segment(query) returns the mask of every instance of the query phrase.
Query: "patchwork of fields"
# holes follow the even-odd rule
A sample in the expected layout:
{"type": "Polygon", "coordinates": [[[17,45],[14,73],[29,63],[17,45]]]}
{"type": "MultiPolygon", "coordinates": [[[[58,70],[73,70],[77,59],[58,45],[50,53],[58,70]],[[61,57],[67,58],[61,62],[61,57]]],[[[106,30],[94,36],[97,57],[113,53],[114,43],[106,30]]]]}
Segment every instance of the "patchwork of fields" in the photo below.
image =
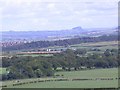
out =
{"type": "MultiPolygon", "coordinates": [[[[90,43],[92,42],[88,43],[83,43],[79,44],[71,45],[69,47],[66,48],[74,49],[87,49],[88,50],[92,48],[96,48],[101,50],[102,51],[103,51],[107,49],[118,49],[118,41],[107,41],[105,42],[98,42],[92,43],[94,42],[90,43]]],[[[53,47],[49,47],[47,48],[54,49],[58,49],[56,50],[64,49],[62,50],[66,49],[65,47],[61,46],[55,46],[53,47]]]]}
{"type": "MultiPolygon", "coordinates": [[[[86,53],[103,53],[103,51],[105,51],[107,49],[118,49],[118,41],[105,41],[107,42],[102,42],[88,43],[83,43],[79,44],[71,45],[67,47],[62,46],[58,46],[43,48],[45,49],[49,49],[58,50],[58,51],[62,49],[63,50],[70,49],[74,49],[72,50],[77,49],[85,49],[89,51],[86,53]],[[93,51],[90,49],[98,49],[101,51],[93,51]]],[[[30,56],[34,57],[43,56],[48,57],[53,55],[51,54],[25,54],[21,55],[16,55],[21,57],[22,56],[30,56]]],[[[34,50],[39,50],[39,48],[37,48],[34,50]]],[[[14,56],[15,52],[14,52],[12,52],[14,56]]],[[[20,52],[21,51],[16,51],[16,52],[20,52]]]]}
{"type": "MultiPolygon", "coordinates": [[[[46,78],[39,78],[29,79],[17,80],[7,81],[1,82],[3,83],[1,87],[12,88],[108,88],[117,88],[118,86],[118,69],[116,68],[111,68],[109,69],[95,69],[89,70],[71,71],[60,71],[55,73],[55,76],[46,78]]],[[[107,49],[117,49],[118,47],[118,42],[116,41],[111,41],[109,42],[105,42],[89,43],[85,43],[73,45],[70,46],[65,48],[66,47],[58,46],[52,47],[48,47],[48,49],[55,49],[57,50],[69,48],[72,49],[82,49],[84,48],[88,50],[87,54],[88,53],[102,53],[107,49]],[[89,49],[94,49],[92,48],[99,49],[101,50],[99,51],[93,51],[89,49]]],[[[42,54],[44,55],[36,54],[30,54],[26,55],[17,55],[20,56],[33,56],[31,57],[46,56],[44,57],[54,56],[51,54],[42,54]]],[[[6,73],[6,68],[0,68],[0,74],[6,73]]]]}
{"type": "MultiPolygon", "coordinates": [[[[71,45],[70,46],[66,48],[67,47],[59,46],[49,47],[45,49],[51,49],[58,50],[58,51],[62,49],[65,50],[68,48],[71,49],[75,50],[73,49],[85,49],[89,51],[87,52],[88,54],[91,53],[102,53],[107,49],[118,49],[118,41],[106,41],[108,42],[103,42],[89,43],[83,43],[79,44],[71,45]],[[101,51],[93,51],[90,49],[98,49],[101,51]]],[[[19,55],[20,54],[16,55],[19,57],[24,56],[33,56],[31,57],[45,56],[46,57],[53,56],[53,54],[25,54],[21,55],[23,54],[19,55]]]]}
{"type": "Polygon", "coordinates": [[[97,69],[91,70],[75,71],[66,71],[56,72],[54,77],[45,78],[29,79],[20,80],[8,81],[3,82],[3,86],[7,85],[7,88],[108,88],[106,87],[113,88],[117,88],[118,86],[118,69],[116,68],[113,68],[109,69],[97,69]]]}

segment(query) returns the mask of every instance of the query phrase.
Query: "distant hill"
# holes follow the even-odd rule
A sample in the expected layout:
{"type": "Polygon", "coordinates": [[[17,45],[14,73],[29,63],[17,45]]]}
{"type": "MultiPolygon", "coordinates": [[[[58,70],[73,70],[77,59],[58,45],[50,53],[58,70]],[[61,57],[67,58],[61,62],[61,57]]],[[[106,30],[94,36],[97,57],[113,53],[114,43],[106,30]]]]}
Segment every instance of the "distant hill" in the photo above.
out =
{"type": "Polygon", "coordinates": [[[108,28],[99,28],[85,29],[81,28],[83,27],[77,26],[79,27],[75,27],[71,29],[51,31],[45,31],[47,30],[43,31],[45,30],[41,31],[12,31],[2,32],[2,40],[5,41],[10,41],[19,40],[17,41],[22,40],[26,40],[30,41],[29,40],[33,41],[46,40],[60,40],[72,38],[76,37],[91,36],[99,36],[105,34],[111,34],[115,32],[115,29],[111,28],[112,29],[108,28]]]}

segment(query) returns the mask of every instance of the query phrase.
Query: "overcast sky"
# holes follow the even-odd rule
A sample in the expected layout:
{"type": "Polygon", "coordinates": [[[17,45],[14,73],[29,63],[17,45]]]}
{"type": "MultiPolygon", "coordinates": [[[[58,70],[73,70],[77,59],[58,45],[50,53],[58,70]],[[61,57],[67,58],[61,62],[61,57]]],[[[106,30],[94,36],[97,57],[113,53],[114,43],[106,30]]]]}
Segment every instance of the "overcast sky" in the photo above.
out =
{"type": "Polygon", "coordinates": [[[0,30],[9,31],[13,30],[14,31],[27,31],[46,30],[52,30],[69,29],[77,26],[81,26],[83,28],[91,28],[110,27],[117,27],[118,23],[118,0],[0,0],[0,8],[1,14],[0,26],[1,24],[0,30]]]}

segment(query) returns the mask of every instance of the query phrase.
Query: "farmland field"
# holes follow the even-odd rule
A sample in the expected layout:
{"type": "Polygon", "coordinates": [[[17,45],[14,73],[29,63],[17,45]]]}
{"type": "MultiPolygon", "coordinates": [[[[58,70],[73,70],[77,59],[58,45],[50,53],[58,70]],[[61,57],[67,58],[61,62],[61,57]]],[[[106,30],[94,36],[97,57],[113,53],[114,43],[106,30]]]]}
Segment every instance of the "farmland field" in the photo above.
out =
{"type": "Polygon", "coordinates": [[[18,86],[11,87],[11,86],[7,88],[117,88],[118,86],[118,82],[115,80],[109,81],[111,80],[105,80],[103,81],[64,81],[58,82],[60,81],[48,82],[44,82],[31,84],[27,84],[18,86]]]}
{"type": "MultiPolygon", "coordinates": [[[[14,86],[12,84],[16,82],[14,81],[7,81],[3,82],[3,85],[8,85],[7,88],[108,88],[106,87],[117,88],[118,86],[118,69],[116,68],[112,68],[110,69],[98,69],[90,70],[74,71],[65,71],[57,72],[55,73],[55,77],[43,78],[32,79],[28,79],[18,80],[21,82],[27,82],[27,84],[18,85],[14,86]],[[59,81],[59,79],[67,79],[67,81],[59,81]],[[37,81],[33,83],[28,83],[31,81],[37,81]],[[43,82],[38,82],[39,80],[43,80],[43,82]],[[86,79],[88,80],[83,80],[86,79]],[[47,80],[49,81],[44,81],[47,80]],[[60,76],[57,76],[58,75],[60,76]]],[[[17,81],[16,83],[18,83],[17,81]]]]}
{"type": "Polygon", "coordinates": [[[71,45],[71,48],[78,48],[76,49],[81,48],[87,48],[85,49],[95,48],[103,50],[110,49],[117,49],[118,47],[118,41],[108,41],[104,42],[100,42],[92,43],[94,42],[90,43],[84,43],[73,45],[71,45]]]}
{"type": "Polygon", "coordinates": [[[46,57],[53,56],[53,54],[25,54],[21,55],[16,55],[20,57],[23,56],[30,56],[35,57],[42,56],[46,57]]]}
{"type": "MultiPolygon", "coordinates": [[[[43,49],[50,49],[61,50],[61,49],[65,50],[69,48],[70,49],[84,49],[88,50],[88,54],[89,53],[92,53],[94,51],[89,51],[91,49],[96,48],[94,49],[99,49],[102,51],[98,51],[96,52],[101,53],[107,49],[118,49],[118,41],[108,41],[104,42],[96,42],[92,43],[94,42],[90,43],[84,43],[71,45],[67,47],[61,46],[53,46],[45,48],[43,49]]],[[[52,53],[51,55],[49,54],[42,54],[44,55],[38,54],[28,54],[24,55],[16,55],[21,57],[22,56],[30,56],[34,57],[43,56],[52,56],[52,53]]],[[[13,52],[12,51],[10,52],[14,54],[13,55],[17,53],[15,52],[21,52],[16,50],[17,51],[13,52]]],[[[35,48],[37,49],[33,49],[35,50],[39,50],[39,48],[35,48]]],[[[24,51],[26,50],[22,50],[20,51],[24,51]]]]}
{"type": "Polygon", "coordinates": [[[60,46],[48,47],[50,49],[54,49],[58,50],[63,49],[63,50],[68,48],[73,49],[87,49],[88,50],[92,48],[96,48],[101,50],[102,51],[106,50],[107,49],[117,49],[118,47],[118,41],[107,41],[105,42],[94,42],[90,43],[92,42],[88,43],[83,43],[79,44],[71,45],[68,47],[67,48],[63,46],[60,46]]]}
{"type": "Polygon", "coordinates": [[[2,74],[6,73],[6,68],[0,68],[0,74],[2,74]]]}
{"type": "Polygon", "coordinates": [[[74,78],[74,77],[78,78],[76,77],[81,78],[91,78],[104,77],[117,77],[118,73],[116,68],[111,68],[113,69],[101,69],[87,70],[78,71],[74,71],[68,72],[70,71],[66,72],[67,71],[63,72],[58,72],[55,74],[62,74],[65,76],[63,77],[70,78],[74,78]]]}

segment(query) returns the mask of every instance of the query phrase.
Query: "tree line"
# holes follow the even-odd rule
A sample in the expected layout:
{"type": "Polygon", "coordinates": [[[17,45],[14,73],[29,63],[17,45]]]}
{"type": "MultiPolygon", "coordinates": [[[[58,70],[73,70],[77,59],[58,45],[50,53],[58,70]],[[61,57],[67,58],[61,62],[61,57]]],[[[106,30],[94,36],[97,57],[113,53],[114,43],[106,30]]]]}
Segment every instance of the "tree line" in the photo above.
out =
{"type": "Polygon", "coordinates": [[[103,52],[105,53],[97,53],[87,54],[87,50],[85,49],[79,49],[75,50],[67,49],[68,50],[61,52],[63,53],[57,54],[53,54],[55,55],[47,57],[41,56],[36,57],[26,56],[20,57],[14,56],[11,58],[7,57],[3,57],[2,62],[2,67],[7,68],[7,69],[9,72],[10,73],[2,74],[2,80],[22,79],[27,78],[31,78],[46,77],[53,76],[57,69],[57,68],[61,67],[62,69],[63,70],[67,71],[71,71],[73,67],[74,70],[81,70],[81,68],[79,67],[85,66],[83,67],[89,68],[89,69],[93,67],[98,68],[109,68],[118,67],[119,63],[120,63],[118,54],[120,54],[120,48],[119,50],[115,49],[107,49],[103,52]]]}

